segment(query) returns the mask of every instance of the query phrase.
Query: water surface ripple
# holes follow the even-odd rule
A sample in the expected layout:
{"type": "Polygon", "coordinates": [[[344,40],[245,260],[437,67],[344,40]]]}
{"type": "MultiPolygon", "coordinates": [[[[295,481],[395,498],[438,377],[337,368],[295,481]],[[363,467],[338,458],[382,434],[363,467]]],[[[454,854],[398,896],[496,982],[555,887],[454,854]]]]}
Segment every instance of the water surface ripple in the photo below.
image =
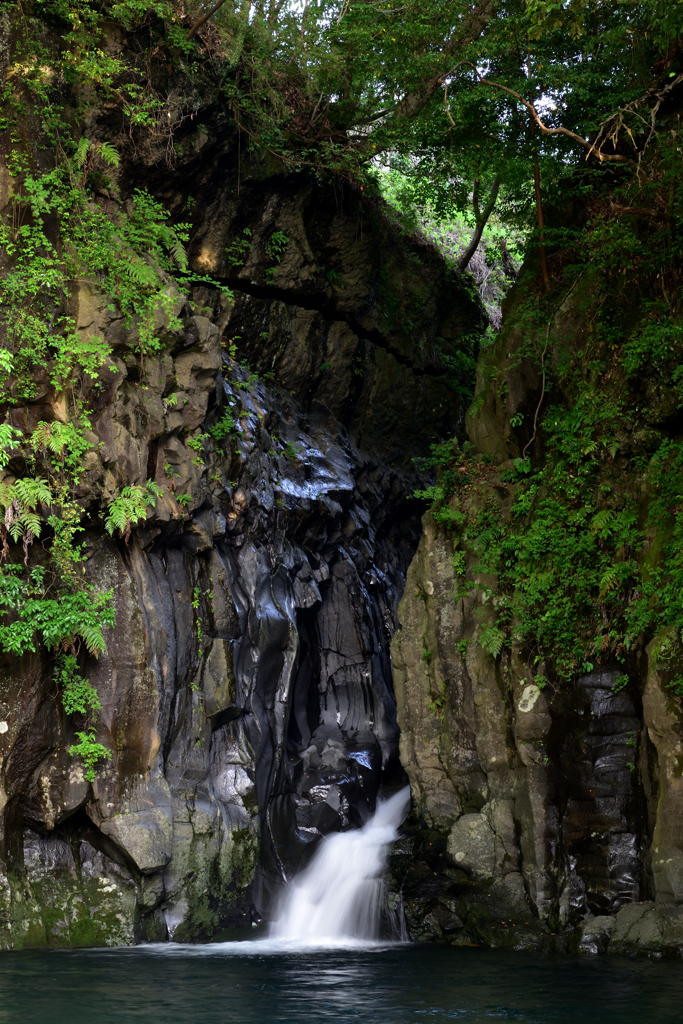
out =
{"type": "Polygon", "coordinates": [[[0,1024],[219,1024],[440,1024],[455,1021],[465,1024],[494,1024],[499,1021],[531,1024],[679,1024],[683,1018],[683,966],[680,961],[633,961],[614,958],[543,957],[500,951],[420,945],[288,952],[250,942],[194,947],[138,947],[133,949],[0,953],[0,1024]]]}

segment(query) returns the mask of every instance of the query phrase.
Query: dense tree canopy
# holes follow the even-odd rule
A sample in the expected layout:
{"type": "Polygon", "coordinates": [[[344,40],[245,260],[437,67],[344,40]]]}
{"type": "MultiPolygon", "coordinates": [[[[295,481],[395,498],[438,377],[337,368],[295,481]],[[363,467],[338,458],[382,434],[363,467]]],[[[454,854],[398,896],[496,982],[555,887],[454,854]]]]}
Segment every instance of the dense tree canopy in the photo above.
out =
{"type": "Polygon", "coordinates": [[[412,201],[430,205],[435,210],[469,209],[473,191],[482,211],[499,192],[498,207],[509,215],[526,217],[535,208],[540,228],[544,224],[543,207],[581,166],[596,172],[610,167],[644,188],[659,176],[649,162],[662,163],[661,146],[654,157],[653,140],[664,131],[668,99],[683,80],[680,40],[683,17],[682,0],[448,0],[406,0],[351,0],[251,3],[222,0],[214,4],[142,3],[137,0],[99,4],[66,0],[38,0],[32,5],[9,5],[25,26],[23,74],[38,88],[50,91],[45,69],[53,55],[41,54],[36,21],[59,27],[63,46],[60,78],[88,87],[112,110],[118,111],[129,133],[174,133],[193,112],[190,84],[215,96],[249,139],[294,167],[309,166],[357,178],[367,174],[381,160],[403,167],[412,201]],[[115,56],[104,40],[118,25],[127,40],[115,56]]]}

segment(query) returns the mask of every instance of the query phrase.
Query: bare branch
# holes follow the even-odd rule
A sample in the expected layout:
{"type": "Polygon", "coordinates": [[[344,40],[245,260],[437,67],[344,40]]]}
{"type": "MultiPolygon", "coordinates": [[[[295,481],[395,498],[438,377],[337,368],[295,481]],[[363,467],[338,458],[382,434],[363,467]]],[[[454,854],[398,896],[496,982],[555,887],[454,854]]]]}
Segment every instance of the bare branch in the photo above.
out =
{"type": "Polygon", "coordinates": [[[186,41],[193,37],[200,27],[214,15],[225,2],[225,0],[218,0],[218,2],[207,12],[199,17],[193,24],[184,37],[186,41]]]}
{"type": "Polygon", "coordinates": [[[563,127],[549,128],[543,124],[533,104],[516,91],[508,87],[481,76],[476,66],[467,62],[461,63],[468,63],[475,71],[479,83],[502,91],[512,96],[522,103],[529,110],[534,121],[544,135],[563,135],[577,142],[583,147],[588,150],[587,157],[593,154],[602,162],[624,163],[638,170],[639,168],[637,162],[619,154],[605,154],[596,148],[596,143],[592,143],[576,133],[563,127]]]}

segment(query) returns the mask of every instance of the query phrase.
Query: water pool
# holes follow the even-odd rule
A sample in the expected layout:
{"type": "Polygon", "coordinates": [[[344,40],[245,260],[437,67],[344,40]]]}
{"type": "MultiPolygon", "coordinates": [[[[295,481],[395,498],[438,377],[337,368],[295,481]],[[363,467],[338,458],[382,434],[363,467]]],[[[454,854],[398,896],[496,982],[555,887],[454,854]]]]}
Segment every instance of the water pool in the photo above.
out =
{"type": "Polygon", "coordinates": [[[139,947],[131,949],[0,953],[0,1024],[235,1024],[424,1024],[458,1021],[475,1024],[509,1021],[527,1024],[677,1024],[683,1020],[683,964],[677,960],[660,961],[543,956],[502,951],[420,945],[374,949],[279,953],[262,951],[254,942],[200,947],[139,947]]]}

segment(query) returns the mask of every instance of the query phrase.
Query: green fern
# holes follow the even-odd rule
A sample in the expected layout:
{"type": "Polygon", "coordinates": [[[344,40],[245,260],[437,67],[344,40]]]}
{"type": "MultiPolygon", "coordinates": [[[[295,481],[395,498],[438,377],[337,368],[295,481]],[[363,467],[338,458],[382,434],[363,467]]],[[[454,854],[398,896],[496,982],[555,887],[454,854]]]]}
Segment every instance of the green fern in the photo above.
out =
{"type": "Polygon", "coordinates": [[[614,590],[618,589],[620,583],[619,572],[617,566],[609,566],[603,573],[600,580],[599,589],[600,597],[614,590]]]}
{"type": "Polygon", "coordinates": [[[173,229],[166,225],[161,225],[159,231],[161,240],[177,267],[182,271],[187,270],[188,262],[185,249],[181,241],[173,229]]]}
{"type": "Polygon", "coordinates": [[[591,522],[591,532],[599,534],[604,540],[610,535],[614,528],[615,512],[610,509],[604,509],[597,513],[593,518],[591,522]]]}
{"type": "Polygon", "coordinates": [[[620,447],[620,446],[617,440],[611,437],[606,437],[608,438],[603,438],[602,442],[611,456],[613,461],[620,447]]]}
{"type": "Polygon", "coordinates": [[[74,161],[77,167],[82,168],[86,161],[91,144],[87,138],[82,137],[78,143],[74,157],[74,161]]]}
{"type": "Polygon", "coordinates": [[[51,489],[45,480],[32,478],[21,478],[16,480],[12,488],[14,495],[27,509],[33,510],[40,504],[49,504],[52,498],[51,489]]]}
{"type": "Polygon", "coordinates": [[[26,576],[22,577],[20,564],[0,565],[0,606],[16,614],[10,623],[0,624],[0,650],[18,656],[35,651],[38,637],[50,649],[74,652],[82,639],[90,655],[96,656],[105,649],[103,629],[115,625],[115,612],[112,606],[112,592],[98,593],[90,585],[74,592],[63,591],[56,598],[46,596],[43,568],[36,567],[26,576]]]}
{"type": "Polygon", "coordinates": [[[8,424],[0,424],[0,470],[5,469],[10,460],[12,451],[16,446],[16,444],[23,436],[22,432],[8,424]]]}
{"type": "Polygon", "coordinates": [[[480,646],[495,658],[500,654],[505,644],[505,634],[502,630],[495,626],[491,626],[484,629],[479,638],[479,642],[480,646]]]}
{"type": "Polygon", "coordinates": [[[148,480],[144,488],[140,485],[134,485],[124,488],[119,496],[108,505],[109,513],[105,519],[105,528],[111,536],[117,529],[121,537],[128,543],[131,527],[146,519],[148,507],[156,508],[156,499],[164,492],[155,482],[148,480]]]}
{"type": "Polygon", "coordinates": [[[20,478],[12,484],[0,483],[0,507],[4,520],[0,525],[0,537],[3,545],[1,557],[6,557],[9,552],[7,544],[7,535],[16,543],[21,539],[24,547],[24,563],[28,564],[28,548],[35,538],[40,536],[42,525],[41,519],[37,512],[39,505],[49,505],[52,499],[52,492],[45,480],[30,478],[20,478]]]}
{"type": "Polygon", "coordinates": [[[108,142],[104,141],[98,147],[99,154],[107,165],[117,168],[120,166],[120,157],[118,152],[114,146],[108,142]]]}
{"type": "Polygon", "coordinates": [[[157,275],[154,269],[138,258],[131,258],[126,265],[126,273],[135,283],[143,287],[154,287],[158,282],[157,275]]]}

